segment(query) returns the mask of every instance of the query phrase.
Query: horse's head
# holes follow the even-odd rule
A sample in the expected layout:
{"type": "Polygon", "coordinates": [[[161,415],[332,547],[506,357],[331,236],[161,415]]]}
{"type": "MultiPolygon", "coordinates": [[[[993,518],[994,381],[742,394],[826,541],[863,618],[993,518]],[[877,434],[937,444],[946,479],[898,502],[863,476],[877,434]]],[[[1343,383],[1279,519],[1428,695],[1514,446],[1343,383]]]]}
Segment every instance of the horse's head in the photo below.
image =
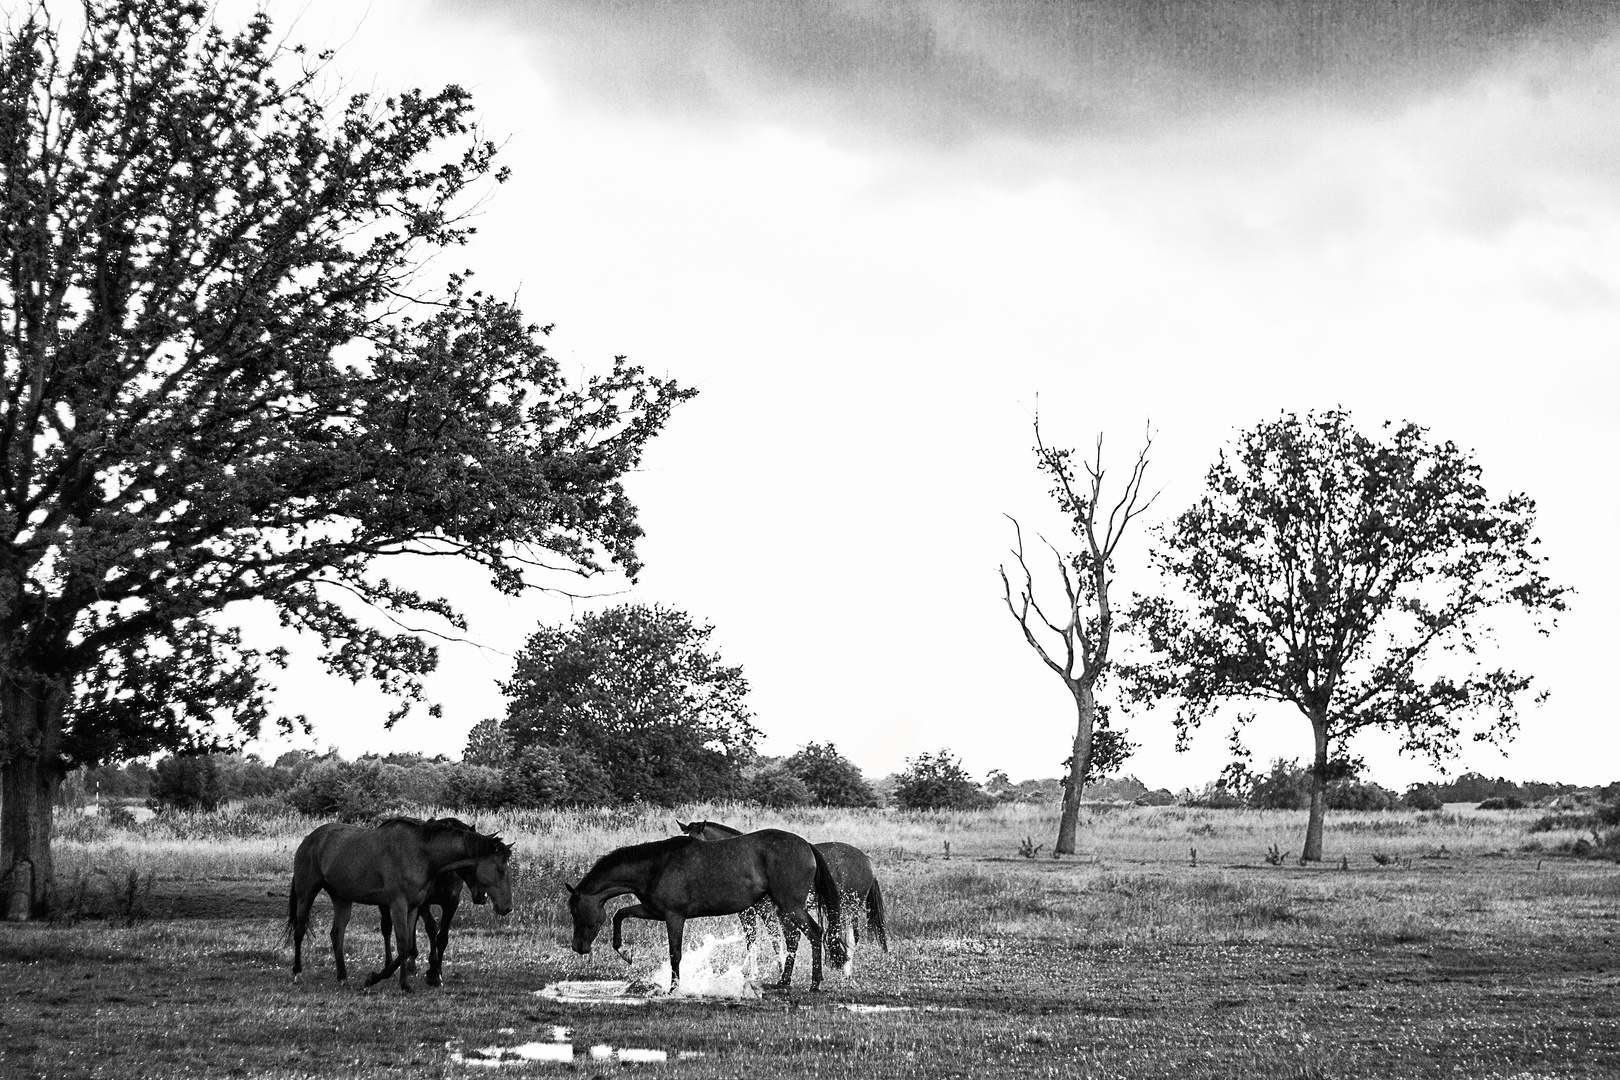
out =
{"type": "Polygon", "coordinates": [[[564,882],[569,891],[569,908],[574,926],[573,950],[581,955],[590,955],[592,945],[606,919],[604,900],[599,895],[587,894],[564,882]]]}
{"type": "Polygon", "coordinates": [[[488,903],[489,897],[486,887],[479,881],[477,866],[462,867],[458,872],[463,882],[468,888],[471,898],[475,904],[483,905],[488,903]]]}
{"type": "Polygon", "coordinates": [[[505,917],[512,909],[512,897],[509,870],[509,851],[503,850],[481,858],[475,865],[476,883],[471,889],[475,903],[483,903],[487,899],[492,905],[496,915],[505,917]]]}

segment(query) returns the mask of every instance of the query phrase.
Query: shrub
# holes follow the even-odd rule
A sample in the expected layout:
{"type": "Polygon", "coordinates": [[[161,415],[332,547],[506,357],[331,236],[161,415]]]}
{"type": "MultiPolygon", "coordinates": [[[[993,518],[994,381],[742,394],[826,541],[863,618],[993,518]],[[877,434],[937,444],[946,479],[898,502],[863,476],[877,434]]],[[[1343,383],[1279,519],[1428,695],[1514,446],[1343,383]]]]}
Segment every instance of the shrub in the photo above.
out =
{"type": "Polygon", "coordinates": [[[1215,782],[1207,785],[1198,792],[1187,791],[1182,801],[1186,806],[1205,809],[1237,809],[1245,806],[1244,800],[1219,782],[1215,782]]]}
{"type": "Polygon", "coordinates": [[[811,742],[785,760],[783,766],[787,772],[801,781],[815,804],[832,807],[874,807],[878,805],[877,797],[858,767],[838,753],[834,745],[811,742]]]}
{"type": "Polygon", "coordinates": [[[745,782],[744,799],[757,805],[776,808],[785,808],[812,805],[818,800],[808,785],[784,764],[766,766],[745,782]]]}
{"type": "Polygon", "coordinates": [[[501,772],[491,767],[461,763],[447,766],[443,774],[443,783],[439,798],[443,805],[458,811],[478,811],[498,808],[504,804],[505,786],[501,772]]]}
{"type": "Polygon", "coordinates": [[[1443,808],[1444,803],[1437,789],[1431,784],[1414,784],[1409,787],[1401,799],[1401,804],[1406,808],[1421,811],[1435,811],[1443,808]]]}
{"type": "Polygon", "coordinates": [[[215,810],[227,796],[220,771],[213,755],[188,754],[167,757],[157,763],[152,780],[149,804],[154,810],[180,811],[215,810]]]}
{"type": "Polygon", "coordinates": [[[1514,795],[1488,797],[1479,803],[1477,809],[1482,810],[1512,810],[1523,809],[1525,805],[1524,800],[1514,795]]]}
{"type": "Polygon", "coordinates": [[[1176,801],[1175,795],[1167,788],[1161,788],[1139,795],[1134,801],[1134,805],[1141,806],[1167,806],[1174,805],[1176,801]]]}
{"type": "Polygon", "coordinates": [[[550,747],[533,746],[508,759],[501,771],[501,776],[504,786],[503,801],[507,805],[525,808],[545,808],[557,805],[565,800],[569,793],[569,776],[561,754],[550,747]]]}
{"type": "Polygon", "coordinates": [[[217,755],[213,758],[219,770],[223,800],[250,799],[280,795],[293,785],[293,777],[289,771],[269,766],[255,755],[232,755],[217,755]]]}
{"type": "Polygon", "coordinates": [[[312,766],[286,795],[287,803],[300,813],[316,817],[335,817],[347,821],[364,821],[397,807],[398,799],[395,774],[403,771],[373,759],[348,763],[337,760],[327,760],[312,766]]]}
{"type": "Polygon", "coordinates": [[[972,809],[985,805],[987,798],[956,758],[947,750],[943,749],[933,755],[925,753],[907,761],[907,768],[899,775],[894,792],[896,802],[904,809],[972,809]]]}
{"type": "Polygon", "coordinates": [[[1398,801],[1393,793],[1373,782],[1365,782],[1354,779],[1344,779],[1329,784],[1326,790],[1326,804],[1332,810],[1388,810],[1398,801]]]}
{"type": "Polygon", "coordinates": [[[107,824],[110,828],[131,829],[138,825],[135,816],[131,810],[122,805],[112,805],[107,808],[105,816],[107,824]]]}
{"type": "Polygon", "coordinates": [[[1249,796],[1249,804],[1255,808],[1295,810],[1308,806],[1310,801],[1310,779],[1309,770],[1299,765],[1297,759],[1289,760],[1278,758],[1272,761],[1270,773],[1255,778],[1249,796]]]}

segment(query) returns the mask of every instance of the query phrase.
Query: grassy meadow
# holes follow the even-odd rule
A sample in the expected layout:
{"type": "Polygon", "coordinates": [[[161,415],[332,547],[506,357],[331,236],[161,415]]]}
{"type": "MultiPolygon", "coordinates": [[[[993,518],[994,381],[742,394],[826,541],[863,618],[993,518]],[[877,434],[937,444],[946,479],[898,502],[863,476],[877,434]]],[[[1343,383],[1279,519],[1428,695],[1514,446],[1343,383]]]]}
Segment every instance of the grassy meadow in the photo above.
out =
{"type": "MultiPolygon", "coordinates": [[[[1520,1080],[1620,1076],[1620,866],[1565,854],[1580,837],[1570,830],[1532,831],[1542,811],[1330,812],[1324,864],[1298,865],[1303,812],[1096,807],[1083,823],[1081,856],[1050,859],[1055,810],[1014,805],[983,812],[771,811],[729,806],[495,814],[477,822],[515,842],[516,908],[507,919],[464,903],[446,961],[446,986],[403,995],[393,982],[361,992],[358,976],[381,965],[376,914],[357,909],[347,937],[351,984],[335,982],[328,938],[330,903],[316,903],[302,984],[292,984],[284,924],[292,851],[316,820],[236,811],[159,818],[126,829],[67,814],[58,821],[57,876],[65,913],[56,923],[0,926],[0,1075],[11,1077],[377,1077],[531,1075],[730,1077],[1051,1076],[1098,1077],[1472,1077],[1520,1080]],[[649,976],[665,953],[662,926],[630,921],[626,935],[638,958],[629,972],[604,943],[589,961],[571,953],[563,888],[609,848],[674,833],[673,819],[711,818],[744,828],[785,827],[815,840],[845,839],[871,854],[886,893],[891,952],[862,943],[852,979],[830,971],[822,993],[809,994],[807,952],[792,993],[730,999],[677,996],[638,1006],[557,1003],[535,993],[552,982],[649,976]],[[475,1049],[550,1040],[555,1026],[570,1028],[575,1063],[464,1061],[475,1049]],[[664,1065],[591,1059],[589,1046],[664,1049],[664,1065]]],[[[730,918],[690,923],[686,946],[736,933],[730,918]]]]}

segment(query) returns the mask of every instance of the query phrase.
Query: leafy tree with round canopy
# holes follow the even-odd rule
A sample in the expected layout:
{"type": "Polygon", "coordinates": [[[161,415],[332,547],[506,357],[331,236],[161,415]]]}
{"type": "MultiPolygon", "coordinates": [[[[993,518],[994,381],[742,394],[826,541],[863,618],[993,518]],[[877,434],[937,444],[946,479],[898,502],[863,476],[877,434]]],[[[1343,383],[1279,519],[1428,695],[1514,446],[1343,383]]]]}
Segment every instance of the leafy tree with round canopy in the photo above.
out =
{"type": "Polygon", "coordinates": [[[925,752],[906,760],[906,767],[898,776],[894,791],[896,803],[904,809],[972,809],[985,805],[987,797],[956,757],[946,748],[933,753],[925,752]]]}
{"type": "Polygon", "coordinates": [[[1185,598],[1138,598],[1130,617],[1159,661],[1130,669],[1137,697],[1180,699],[1175,721],[1183,747],[1192,730],[1224,699],[1270,700],[1294,705],[1311,726],[1313,745],[1305,860],[1321,860],[1327,785],[1353,771],[1347,745],[1359,731],[1382,728],[1399,734],[1402,750],[1441,761],[1457,753],[1465,722],[1478,718],[1474,739],[1495,742],[1511,737],[1530,678],[1503,668],[1487,668],[1478,650],[1492,612],[1504,607],[1521,607],[1542,634],[1565,607],[1566,590],[1548,580],[1534,534],[1535,504],[1523,493],[1492,501],[1471,455],[1414,424],[1386,425],[1381,441],[1362,435],[1342,409],[1301,417],[1288,413],[1242,434],[1232,452],[1222,452],[1197,503],[1161,530],[1153,561],[1185,598]]]}
{"type": "Polygon", "coordinates": [[[696,623],[687,613],[661,605],[624,604],[579,617],[573,624],[537,629],[518,656],[513,677],[502,687],[509,700],[504,729],[518,755],[540,746],[558,751],[568,778],[566,802],[650,802],[664,805],[731,797],[741,791],[742,767],[753,759],[757,732],[745,700],[749,686],[740,667],[725,665],[708,644],[714,627],[696,623]]]}
{"type": "Polygon", "coordinates": [[[488,718],[477,723],[469,732],[466,746],[462,758],[463,763],[499,769],[504,766],[512,755],[511,743],[498,719],[488,718]]]}
{"type": "Polygon", "coordinates": [[[418,280],[423,258],[466,242],[465,196],[505,177],[470,123],[470,98],[461,88],[329,101],[318,95],[322,58],[278,46],[262,12],[236,33],[209,24],[205,4],[164,0],[88,0],[77,40],[65,36],[38,3],[0,29],[0,685],[0,911],[24,919],[45,911],[51,892],[50,809],[64,769],[170,750],[224,749],[256,734],[269,713],[263,670],[286,652],[251,645],[218,614],[240,600],[271,605],[284,627],[311,635],[332,672],[376,681],[408,708],[437,654],[412,624],[427,616],[452,633],[464,624],[449,603],[378,575],[383,556],[472,559],[507,593],[533,585],[535,568],[593,574],[613,561],[634,576],[639,525],[621,482],[686,391],[626,363],[572,387],[516,307],[470,291],[465,273],[434,289],[418,280]]]}
{"type": "Polygon", "coordinates": [[[818,805],[834,807],[876,807],[879,801],[857,766],[839,753],[834,744],[811,741],[784,761],[782,766],[804,784],[818,805]]]}

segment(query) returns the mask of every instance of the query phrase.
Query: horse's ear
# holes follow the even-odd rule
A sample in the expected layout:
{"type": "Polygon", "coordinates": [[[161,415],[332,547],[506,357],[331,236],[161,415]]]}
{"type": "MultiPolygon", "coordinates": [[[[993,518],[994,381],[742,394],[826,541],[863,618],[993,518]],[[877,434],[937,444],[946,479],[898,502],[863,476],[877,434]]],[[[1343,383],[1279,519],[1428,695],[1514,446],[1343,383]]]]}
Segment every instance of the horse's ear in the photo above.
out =
{"type": "Polygon", "coordinates": [[[675,819],[675,822],[679,831],[686,834],[689,828],[689,823],[682,823],[679,819],[675,819]]]}
{"type": "Polygon", "coordinates": [[[569,884],[566,880],[559,879],[564,886],[568,891],[572,895],[577,893],[577,888],[573,885],[569,884]]]}

